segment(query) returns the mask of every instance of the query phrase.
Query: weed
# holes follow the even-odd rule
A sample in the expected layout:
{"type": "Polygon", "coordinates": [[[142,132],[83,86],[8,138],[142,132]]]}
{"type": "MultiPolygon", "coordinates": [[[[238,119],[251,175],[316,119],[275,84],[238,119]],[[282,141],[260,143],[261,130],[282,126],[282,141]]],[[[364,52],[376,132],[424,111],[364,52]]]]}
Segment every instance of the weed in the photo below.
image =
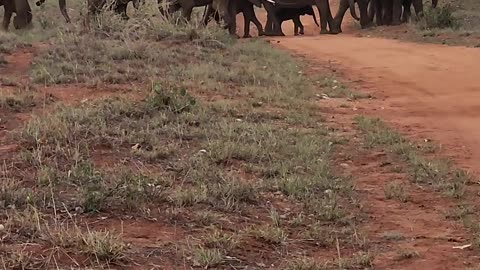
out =
{"type": "Polygon", "coordinates": [[[342,258],[337,261],[338,267],[341,269],[350,269],[359,267],[363,268],[367,267],[371,267],[373,266],[374,256],[372,253],[368,252],[360,252],[353,254],[351,257],[347,258],[342,258]]]}
{"type": "Polygon", "coordinates": [[[384,189],[385,197],[388,199],[395,199],[401,202],[405,202],[408,201],[408,197],[405,185],[403,183],[397,182],[393,181],[395,182],[390,182],[385,185],[384,189]]]}
{"type": "Polygon", "coordinates": [[[447,28],[458,29],[460,25],[458,19],[453,15],[454,11],[453,7],[448,4],[438,8],[427,8],[424,12],[423,16],[416,24],[423,30],[439,28],[440,29],[447,28]]]}
{"type": "Polygon", "coordinates": [[[21,211],[13,211],[7,212],[7,216],[6,227],[9,231],[23,237],[30,239],[34,238],[39,237],[42,231],[43,217],[39,211],[33,207],[29,207],[21,211]]]}
{"type": "Polygon", "coordinates": [[[382,235],[383,238],[390,241],[400,241],[405,239],[405,237],[402,233],[393,231],[388,231],[390,232],[384,232],[382,235]]]}
{"type": "Polygon", "coordinates": [[[23,187],[19,181],[9,178],[0,178],[1,181],[0,186],[0,198],[1,208],[9,207],[20,208],[24,207],[28,205],[35,205],[40,199],[41,193],[38,191],[35,192],[29,188],[23,187]]]}
{"type": "Polygon", "coordinates": [[[327,264],[328,263],[321,264],[312,260],[307,258],[302,258],[304,259],[298,259],[293,261],[289,263],[285,269],[286,270],[325,270],[330,268],[327,264]]]}
{"type": "Polygon", "coordinates": [[[0,259],[2,268],[7,269],[36,269],[38,266],[31,252],[23,250],[11,250],[4,253],[0,253],[0,259]]]}
{"type": "Polygon", "coordinates": [[[203,238],[204,244],[205,247],[210,248],[214,248],[228,251],[234,248],[238,245],[238,241],[234,234],[227,234],[217,229],[214,229],[213,231],[209,233],[203,238]]]}
{"type": "Polygon", "coordinates": [[[311,225],[308,229],[304,231],[303,236],[306,240],[311,241],[317,246],[323,247],[327,247],[333,244],[334,240],[332,232],[333,230],[332,228],[319,223],[314,223],[316,224],[311,225]]]}
{"type": "Polygon", "coordinates": [[[436,189],[444,192],[448,195],[455,198],[460,198],[464,195],[465,187],[469,180],[469,174],[464,171],[454,169],[448,161],[436,159],[430,159],[420,156],[415,145],[407,140],[397,132],[392,130],[378,118],[375,119],[359,116],[355,120],[359,127],[365,134],[365,139],[369,147],[378,146],[386,147],[389,151],[397,155],[407,162],[412,181],[418,183],[431,185],[436,189]]]}
{"type": "Polygon", "coordinates": [[[207,198],[211,205],[217,208],[227,211],[237,211],[241,209],[243,205],[247,203],[252,204],[257,201],[257,191],[254,185],[251,183],[235,179],[230,177],[225,179],[223,183],[213,183],[208,185],[207,194],[207,198]]]}
{"type": "Polygon", "coordinates": [[[30,91],[26,90],[21,90],[17,89],[17,90],[10,94],[4,94],[0,95],[0,108],[7,109],[13,112],[21,112],[35,106],[34,96],[30,91]]]}
{"type": "Polygon", "coordinates": [[[402,249],[397,251],[397,255],[396,255],[398,260],[402,260],[411,259],[417,257],[419,257],[420,254],[417,251],[408,249],[402,249]]]}
{"type": "Polygon", "coordinates": [[[445,213],[445,217],[448,219],[459,220],[463,219],[469,216],[470,215],[475,213],[475,209],[471,206],[467,205],[458,205],[458,206],[451,208],[445,213]]]}
{"type": "Polygon", "coordinates": [[[276,210],[276,209],[272,207],[270,210],[270,218],[272,222],[273,226],[280,227],[281,227],[281,219],[280,215],[276,210]]]}
{"type": "Polygon", "coordinates": [[[198,211],[200,212],[196,212],[196,220],[198,224],[205,226],[209,226],[214,224],[218,222],[221,217],[220,215],[214,212],[210,211],[198,211]]]}
{"type": "Polygon", "coordinates": [[[281,228],[269,225],[265,226],[264,226],[252,228],[251,232],[254,237],[263,241],[266,243],[275,245],[284,244],[287,240],[287,234],[281,228]]]}
{"type": "Polygon", "coordinates": [[[218,249],[213,249],[205,248],[200,246],[196,248],[193,252],[193,257],[194,265],[203,267],[206,269],[211,267],[215,267],[223,263],[225,258],[224,254],[218,249]]]}
{"type": "Polygon", "coordinates": [[[19,48],[23,48],[28,46],[28,44],[21,41],[17,35],[2,31],[0,34],[0,54],[11,53],[15,50],[19,48]]]}
{"type": "Polygon", "coordinates": [[[335,78],[327,77],[322,80],[318,80],[319,84],[321,82],[320,86],[321,86],[324,93],[327,97],[334,98],[348,98],[354,100],[360,99],[363,98],[369,98],[370,96],[365,94],[353,92],[335,78]]]}
{"type": "Polygon", "coordinates": [[[106,231],[88,231],[79,235],[78,236],[81,241],[80,246],[81,252],[87,255],[92,257],[97,260],[104,262],[110,263],[119,261],[124,258],[127,245],[123,242],[119,236],[110,232],[106,231]]]}

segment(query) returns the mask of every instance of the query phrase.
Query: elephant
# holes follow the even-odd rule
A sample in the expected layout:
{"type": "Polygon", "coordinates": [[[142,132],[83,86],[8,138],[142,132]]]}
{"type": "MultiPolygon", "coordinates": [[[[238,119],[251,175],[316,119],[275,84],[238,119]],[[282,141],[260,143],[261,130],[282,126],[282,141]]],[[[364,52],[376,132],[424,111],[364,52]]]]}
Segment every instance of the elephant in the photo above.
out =
{"type": "Polygon", "coordinates": [[[367,0],[340,0],[340,5],[335,18],[332,18],[330,7],[328,0],[262,0],[262,3],[268,14],[267,20],[266,33],[276,35],[283,35],[283,34],[279,26],[279,21],[275,14],[277,8],[300,8],[308,5],[312,6],[315,5],[319,11],[320,17],[320,34],[336,34],[341,32],[341,24],[346,11],[349,9],[353,18],[359,19],[363,29],[370,25],[367,9],[367,0]],[[357,16],[355,10],[355,1],[357,2],[360,8],[360,17],[357,16]],[[327,28],[328,25],[329,31],[327,28]]]}
{"type": "Polygon", "coordinates": [[[338,9],[330,28],[330,34],[337,34],[342,32],[341,26],[345,13],[349,8],[353,18],[360,21],[361,28],[369,28],[372,24],[371,19],[369,15],[368,9],[369,5],[369,0],[340,0],[338,9]],[[359,7],[360,13],[359,17],[356,15],[354,3],[356,2],[359,7]]]}
{"type": "Polygon", "coordinates": [[[238,9],[238,0],[213,0],[211,5],[213,9],[217,12],[220,18],[226,23],[226,27],[231,35],[236,36],[236,16],[238,9]]]}
{"type": "Polygon", "coordinates": [[[294,34],[295,36],[299,34],[303,35],[304,33],[304,27],[302,23],[301,24],[300,16],[305,15],[311,15],[316,25],[319,26],[319,24],[317,21],[316,16],[312,7],[313,6],[304,6],[306,7],[298,8],[280,8],[276,10],[276,17],[279,19],[280,23],[280,27],[283,22],[288,20],[292,20],[294,23],[294,34]]]}
{"type": "MultiPolygon", "coordinates": [[[[237,7],[236,14],[242,13],[244,18],[244,38],[251,38],[250,31],[250,22],[253,22],[256,27],[258,31],[258,35],[260,36],[264,35],[263,27],[258,19],[255,14],[254,5],[259,7],[261,6],[260,2],[255,1],[243,0],[237,0],[237,7]]],[[[203,22],[206,27],[213,15],[218,24],[221,18],[213,8],[211,4],[206,7],[203,22]]]]}
{"type": "MultiPolygon", "coordinates": [[[[411,5],[413,4],[417,17],[421,17],[423,14],[423,0],[371,0],[369,8],[369,16],[371,21],[375,19],[377,25],[397,25],[403,22],[407,22],[411,15],[411,5]]],[[[438,3],[438,1],[434,0],[432,2],[432,7],[438,3]]]]}
{"type": "Polygon", "coordinates": [[[20,29],[24,28],[31,23],[33,17],[31,8],[27,0],[0,0],[0,6],[4,6],[4,16],[2,28],[6,31],[8,30],[13,13],[17,13],[13,19],[13,24],[16,29],[20,29]]]}
{"type": "MultiPolygon", "coordinates": [[[[71,22],[71,20],[68,14],[66,7],[66,0],[59,0],[59,4],[60,10],[66,22],[69,23],[71,22]]],[[[36,2],[36,6],[40,6],[43,5],[46,0],[39,0],[36,2]]]]}
{"type": "MultiPolygon", "coordinates": [[[[182,14],[184,18],[190,21],[192,12],[194,7],[202,7],[207,5],[212,4],[212,0],[158,0],[158,4],[159,10],[162,15],[167,16],[179,10],[182,10],[182,14]]],[[[231,0],[227,0],[228,2],[231,0]]]]}

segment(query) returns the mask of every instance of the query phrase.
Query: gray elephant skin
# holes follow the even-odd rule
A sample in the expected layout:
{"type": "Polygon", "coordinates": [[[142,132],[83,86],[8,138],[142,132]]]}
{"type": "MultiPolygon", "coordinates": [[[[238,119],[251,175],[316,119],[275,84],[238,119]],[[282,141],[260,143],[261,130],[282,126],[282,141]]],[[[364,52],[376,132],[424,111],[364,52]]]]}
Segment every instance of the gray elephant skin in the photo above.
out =
{"type": "Polygon", "coordinates": [[[2,27],[4,30],[8,30],[11,20],[11,18],[14,13],[16,14],[13,20],[14,28],[19,29],[24,28],[31,23],[32,19],[32,11],[30,6],[27,0],[0,0],[0,6],[4,6],[4,15],[2,27]]]}
{"type": "MultiPolygon", "coordinates": [[[[256,1],[242,0],[237,0],[236,10],[236,14],[242,13],[244,18],[244,33],[243,38],[251,38],[250,31],[250,21],[256,26],[259,36],[265,35],[264,34],[263,28],[255,13],[254,6],[255,5],[259,7],[261,6],[260,2],[256,1]]],[[[221,19],[218,12],[212,7],[212,4],[209,4],[206,8],[203,21],[205,27],[213,17],[219,24],[221,19]]]]}

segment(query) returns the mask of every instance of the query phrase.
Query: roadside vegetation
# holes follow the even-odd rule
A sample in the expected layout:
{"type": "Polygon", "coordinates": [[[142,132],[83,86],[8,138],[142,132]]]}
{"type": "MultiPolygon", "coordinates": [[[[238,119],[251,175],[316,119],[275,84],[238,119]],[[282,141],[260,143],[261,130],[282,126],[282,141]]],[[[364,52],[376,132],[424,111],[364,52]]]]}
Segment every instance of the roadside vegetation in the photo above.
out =
{"type": "Polygon", "coordinates": [[[472,47],[480,47],[478,40],[480,36],[480,7],[477,0],[446,0],[444,1],[439,1],[438,5],[435,9],[430,6],[430,1],[424,2],[424,13],[422,17],[417,18],[413,9],[411,23],[403,26],[395,27],[388,27],[388,30],[382,27],[369,29],[367,34],[391,38],[419,42],[437,43],[447,45],[460,45],[472,47]]]}
{"type": "Polygon", "coordinates": [[[361,234],[356,216],[361,210],[356,204],[356,194],[351,180],[335,170],[332,161],[336,143],[312,101],[317,93],[315,82],[301,73],[301,65],[286,54],[273,49],[262,40],[235,41],[217,26],[202,28],[173,19],[169,20],[150,16],[153,10],[135,13],[125,22],[107,12],[88,34],[75,25],[51,30],[53,24],[47,15],[58,12],[54,5],[40,14],[41,29],[30,33],[16,33],[19,39],[35,44],[44,37],[49,42],[35,54],[29,73],[32,82],[39,87],[75,87],[76,92],[88,89],[113,92],[109,96],[73,102],[42,103],[30,90],[12,90],[12,94],[6,93],[0,99],[1,110],[17,113],[49,105],[48,109],[30,116],[22,126],[10,132],[9,139],[18,145],[18,150],[2,169],[0,191],[4,220],[0,233],[5,247],[0,254],[6,268],[33,268],[48,269],[58,264],[66,266],[101,267],[150,264],[177,267],[188,265],[195,268],[212,268],[272,265],[281,269],[325,269],[371,267],[374,259],[366,237],[361,234]],[[136,226],[153,228],[142,231],[148,243],[139,243],[136,226]],[[175,238],[157,239],[174,231],[175,238]],[[39,249],[24,249],[28,245],[36,245],[39,249]],[[340,251],[341,257],[329,255],[340,251]],[[152,250],[152,243],[159,247],[152,250]]]}

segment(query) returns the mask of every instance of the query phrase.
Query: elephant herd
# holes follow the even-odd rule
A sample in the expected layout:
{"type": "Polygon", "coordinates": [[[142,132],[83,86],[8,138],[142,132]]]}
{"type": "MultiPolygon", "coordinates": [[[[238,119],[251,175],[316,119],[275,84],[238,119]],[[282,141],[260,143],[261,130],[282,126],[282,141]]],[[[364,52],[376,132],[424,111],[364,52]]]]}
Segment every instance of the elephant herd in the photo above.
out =
{"type": "MultiPolygon", "coordinates": [[[[320,16],[320,34],[337,34],[342,32],[341,26],[345,13],[349,10],[352,17],[360,22],[361,27],[365,28],[374,24],[381,25],[394,25],[409,21],[411,13],[412,4],[417,16],[423,16],[423,0],[339,0],[337,13],[332,17],[329,0],[157,0],[159,10],[162,15],[167,16],[180,10],[185,20],[190,20],[193,8],[198,7],[205,7],[203,22],[206,26],[213,17],[219,24],[222,20],[231,34],[236,34],[236,15],[242,12],[245,24],[244,31],[244,37],[250,37],[250,21],[254,24],[258,30],[259,35],[283,35],[281,27],[283,21],[290,20],[294,21],[294,34],[303,34],[303,26],[300,20],[300,15],[311,15],[318,26],[312,6],[316,7],[320,16]],[[267,12],[267,21],[264,29],[255,14],[255,7],[263,7],[267,12]],[[360,15],[357,14],[355,4],[358,5],[360,15]]],[[[28,0],[0,0],[0,6],[4,7],[3,29],[7,31],[14,12],[13,24],[16,29],[24,28],[31,23],[33,15],[28,0]]],[[[88,8],[86,19],[88,23],[90,17],[95,15],[106,8],[110,8],[127,20],[127,6],[131,1],[137,10],[147,0],[86,0],[88,8]]],[[[66,22],[70,22],[70,18],[67,12],[66,0],[58,0],[60,10],[66,22]]],[[[36,5],[41,6],[46,0],[37,0],[36,5]]],[[[438,0],[431,0],[433,8],[438,4],[438,0]]]]}

